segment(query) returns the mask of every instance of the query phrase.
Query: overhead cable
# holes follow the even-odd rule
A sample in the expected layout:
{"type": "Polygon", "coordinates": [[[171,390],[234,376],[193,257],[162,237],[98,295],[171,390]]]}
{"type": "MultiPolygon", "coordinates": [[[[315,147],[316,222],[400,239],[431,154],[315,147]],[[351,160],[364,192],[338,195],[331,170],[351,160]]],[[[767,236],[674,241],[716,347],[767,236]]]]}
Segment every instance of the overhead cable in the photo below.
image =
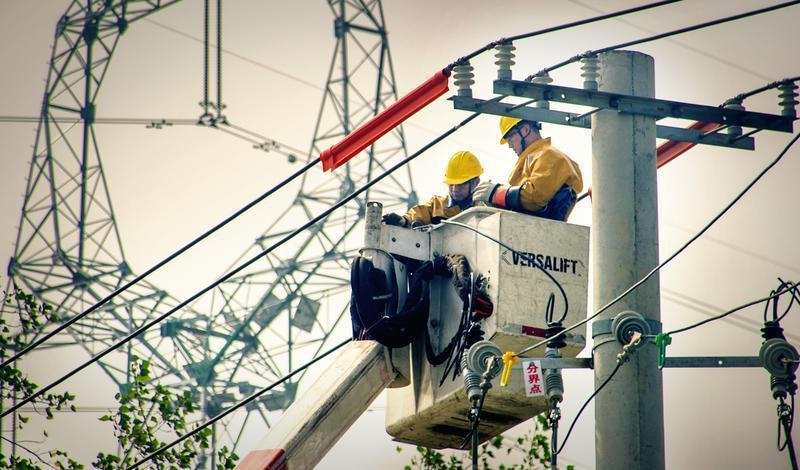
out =
{"type": "Polygon", "coordinates": [[[458,59],[452,63],[447,68],[448,70],[455,66],[468,61],[473,58],[493,48],[498,45],[508,43],[570,28],[575,27],[630,14],[678,2],[682,0],[666,0],[622,10],[564,24],[514,36],[499,39],[491,42],[469,54],[458,59]]]}
{"type": "Polygon", "coordinates": [[[247,405],[265,393],[288,380],[295,375],[303,371],[353,340],[350,338],[342,342],[300,367],[291,372],[277,381],[255,393],[237,403],[191,431],[179,437],[173,441],[161,447],[137,461],[130,468],[136,468],[190,437],[191,437],[242,407],[247,405]]]}
{"type": "Polygon", "coordinates": [[[672,36],[705,28],[777,10],[798,4],[800,0],[794,0],[759,9],[722,18],[706,22],[643,38],[622,43],[595,50],[589,51],[579,54],[557,64],[541,70],[535,74],[526,78],[525,81],[531,81],[536,75],[544,75],[554,70],[577,61],[583,58],[594,56],[598,54],[657,40],[672,36]]]}
{"type": "Polygon", "coordinates": [[[725,101],[723,105],[734,103],[741,103],[745,99],[762,92],[779,87],[779,86],[791,83],[800,80],[800,76],[794,76],[796,77],[787,78],[777,81],[768,84],[748,92],[739,94],[725,101]]]}
{"type": "Polygon", "coordinates": [[[661,262],[643,277],[594,313],[586,318],[568,327],[553,337],[536,343],[517,352],[516,355],[520,356],[525,353],[542,346],[546,344],[553,339],[562,336],[568,332],[587,323],[618,302],[653,276],[658,271],[665,266],[681,253],[707,231],[741,199],[763,176],[780,161],[800,137],[799,131],[789,142],[774,160],[769,164],[741,191],[716,215],[699,231],[667,258],[661,262]]]}
{"type": "Polygon", "coordinates": [[[581,414],[591,401],[611,380],[620,368],[623,362],[618,360],[614,368],[607,378],[598,386],[581,407],[570,425],[564,439],[555,454],[560,454],[564,447],[578,419],[581,414]]]}
{"type": "MultiPolygon", "coordinates": [[[[165,265],[255,205],[316,164],[321,159],[317,158],[271,189],[211,229],[132,280],[116,290],[80,314],[74,317],[29,345],[9,359],[3,361],[0,367],[16,360],[84,317],[165,265]]],[[[505,40],[510,41],[527,38],[628,14],[677,2],[682,0],[666,0],[654,3],[594,17],[511,37],[505,40]]],[[[204,67],[205,84],[204,95],[204,102],[208,102],[208,39],[208,31],[206,31],[204,44],[206,60],[204,67]]],[[[466,60],[495,46],[491,44],[459,60],[466,60]]],[[[255,145],[259,142],[252,141],[240,134],[228,132],[232,135],[247,140],[255,145]]],[[[176,30],[169,28],[150,19],[145,20],[178,33],[183,34],[176,30]]],[[[234,129],[255,135],[249,131],[232,125],[234,129]]],[[[208,11],[206,11],[206,30],[208,27],[208,11]]],[[[206,10],[208,10],[208,0],[206,0],[206,10]]],[[[469,121],[465,120],[459,126],[469,121]]]]}
{"type": "Polygon", "coordinates": [[[705,319],[701,321],[685,327],[676,329],[665,333],[666,336],[670,336],[675,334],[684,332],[714,321],[721,319],[731,314],[744,309],[748,307],[772,300],[777,300],[779,297],[788,292],[794,292],[800,284],[800,280],[797,283],[789,284],[782,288],[772,291],[770,295],[762,298],[745,303],[713,317],[705,319]]]}
{"type": "Polygon", "coordinates": [[[317,157],[288,177],[216,225],[134,278],[115,290],[99,301],[81,313],[71,318],[54,329],[31,343],[21,350],[2,362],[1,367],[16,361],[29,352],[91,313],[97,310],[115,297],[128,289],[173,260],[215,232],[297,178],[314,166],[321,160],[317,157]]]}
{"type": "Polygon", "coordinates": [[[338,209],[400,168],[404,166],[435,145],[477,117],[480,113],[475,112],[424,146],[418,151],[395,164],[383,173],[356,190],[279,240],[266,249],[252,257],[209,285],[165,313],[138,328],[116,343],[111,345],[90,359],[31,395],[3,411],[0,418],[4,417],[40,396],[113,351],[126,344],[134,338],[148,329],[164,320],[179,310],[214,288],[221,284],[288,241],[325,218],[333,212],[338,209]]]}

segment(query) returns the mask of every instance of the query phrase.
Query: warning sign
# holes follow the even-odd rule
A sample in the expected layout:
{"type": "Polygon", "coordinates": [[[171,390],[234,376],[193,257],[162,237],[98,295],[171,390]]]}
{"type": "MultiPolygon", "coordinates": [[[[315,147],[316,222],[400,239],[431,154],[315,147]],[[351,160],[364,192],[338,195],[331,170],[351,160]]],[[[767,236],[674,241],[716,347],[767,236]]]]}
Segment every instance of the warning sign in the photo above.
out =
{"type": "Polygon", "coordinates": [[[524,376],[523,383],[525,384],[526,396],[531,397],[540,396],[544,396],[544,389],[542,377],[542,371],[540,361],[522,361],[522,368],[524,376]]]}

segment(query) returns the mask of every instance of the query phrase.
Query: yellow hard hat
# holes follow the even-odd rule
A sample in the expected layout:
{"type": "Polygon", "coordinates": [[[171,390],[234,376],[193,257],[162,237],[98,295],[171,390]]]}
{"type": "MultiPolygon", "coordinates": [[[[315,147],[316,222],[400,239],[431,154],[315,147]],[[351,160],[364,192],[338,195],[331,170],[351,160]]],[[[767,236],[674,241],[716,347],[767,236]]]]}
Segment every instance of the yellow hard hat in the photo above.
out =
{"type": "Polygon", "coordinates": [[[501,135],[500,144],[506,144],[506,134],[523,119],[513,117],[505,116],[501,116],[499,124],[500,126],[501,135]]]}
{"type": "Polygon", "coordinates": [[[450,185],[460,184],[472,179],[481,175],[484,171],[478,158],[471,152],[462,150],[455,153],[448,162],[444,176],[444,183],[450,185]]]}

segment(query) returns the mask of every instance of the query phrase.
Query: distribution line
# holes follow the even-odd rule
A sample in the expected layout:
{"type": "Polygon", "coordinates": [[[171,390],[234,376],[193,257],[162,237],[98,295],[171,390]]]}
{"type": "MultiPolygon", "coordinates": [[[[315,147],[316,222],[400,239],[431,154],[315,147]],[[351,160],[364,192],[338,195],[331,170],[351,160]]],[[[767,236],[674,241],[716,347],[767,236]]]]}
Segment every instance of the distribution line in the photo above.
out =
{"type": "Polygon", "coordinates": [[[541,35],[587,24],[630,14],[682,1],[683,0],[666,0],[644,5],[597,16],[535,31],[501,39],[491,42],[471,53],[458,59],[449,65],[446,69],[451,69],[455,66],[468,61],[473,58],[501,44],[510,43],[517,40],[525,39],[541,35]]]}
{"type": "MultiPolygon", "coordinates": [[[[249,209],[304,172],[319,161],[319,157],[282,182],[205,233],[143,273],[102,299],[91,307],[33,343],[9,359],[2,362],[1,367],[14,361],[87,315],[157,270],[249,209]]],[[[682,0],[666,0],[642,6],[623,10],[532,32],[510,37],[503,41],[510,41],[527,38],[591,23],[637,12],[681,1],[682,0]]],[[[195,38],[172,28],[149,19],[144,20],[202,43],[199,38],[195,38]]],[[[472,57],[494,46],[490,44],[459,60],[472,57]]],[[[223,49],[227,53],[246,60],[251,61],[244,57],[223,49]]],[[[241,130],[250,133],[249,131],[239,128],[241,130]]],[[[299,80],[295,77],[288,77],[299,80]]]]}
{"type": "Polygon", "coordinates": [[[795,0],[771,6],[698,24],[643,38],[579,54],[557,64],[546,68],[526,78],[525,81],[531,81],[535,76],[544,75],[554,70],[577,61],[583,58],[597,55],[598,54],[657,40],[672,36],[705,28],[777,10],[798,4],[800,0],[795,0]]]}
{"type": "Polygon", "coordinates": [[[550,341],[565,334],[570,331],[591,321],[630,293],[644,283],[681,253],[708,230],[740,200],[765,174],[779,162],[800,137],[799,131],[789,142],[774,160],[763,169],[738,195],[716,215],[698,232],[666,259],[660,263],[642,278],[587,318],[576,323],[568,327],[553,337],[536,343],[517,352],[518,357],[527,352],[547,344],[550,341]]]}
{"type": "Polygon", "coordinates": [[[623,361],[617,361],[617,364],[610,374],[603,382],[600,386],[599,385],[581,407],[574,418],[563,440],[561,445],[555,453],[557,455],[561,453],[578,419],[581,414],[591,401],[611,380],[621,367],[623,361]]]}
{"type": "Polygon", "coordinates": [[[237,403],[223,412],[189,432],[180,436],[175,440],[161,447],[137,461],[129,468],[133,469],[161,454],[181,442],[220,420],[242,407],[247,405],[260,396],[286,381],[292,377],[308,368],[312,365],[331,354],[353,340],[349,338],[331,349],[291,372],[279,380],[255,393],[247,398],[237,403]]]}
{"type": "Polygon", "coordinates": [[[748,307],[777,298],[788,292],[793,292],[800,284],[800,280],[796,283],[787,285],[787,286],[772,293],[768,296],[752,301],[746,303],[729,310],[719,315],[709,318],[688,326],[670,331],[664,334],[669,336],[687,331],[692,329],[722,318],[748,307]]]}
{"type": "Polygon", "coordinates": [[[39,338],[9,358],[4,360],[0,366],[0,368],[15,361],[86,316],[95,311],[115,297],[173,260],[262,201],[314,166],[321,160],[317,157],[288,177],[216,225],[148,269],[125,284],[118,288],[86,310],[60,325],[50,332],[39,338]]]}
{"type": "Polygon", "coordinates": [[[782,85],[794,82],[800,80],[800,76],[794,76],[796,77],[787,78],[774,82],[768,84],[748,92],[737,95],[734,97],[727,100],[723,105],[733,103],[741,103],[745,99],[750,97],[756,94],[778,87],[782,85]]]}
{"type": "Polygon", "coordinates": [[[288,241],[325,218],[332,213],[400,168],[404,166],[435,145],[480,115],[478,112],[472,114],[424,146],[418,151],[402,160],[377,177],[368,182],[315,217],[282,238],[263,251],[255,255],[214,282],[199,291],[167,312],[138,328],[116,343],[110,346],[90,359],[36,392],[3,411],[0,418],[4,417],[40,396],[113,351],[124,345],[143,332],[164,320],[182,308],[235,275],[288,241]]]}

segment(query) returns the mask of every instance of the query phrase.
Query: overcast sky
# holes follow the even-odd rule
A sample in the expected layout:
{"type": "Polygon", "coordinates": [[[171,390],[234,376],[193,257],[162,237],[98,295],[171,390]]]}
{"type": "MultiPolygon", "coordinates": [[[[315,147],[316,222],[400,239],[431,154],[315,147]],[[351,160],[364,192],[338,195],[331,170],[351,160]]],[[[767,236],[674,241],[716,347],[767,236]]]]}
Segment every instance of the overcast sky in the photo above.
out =
{"type": "MultiPolygon", "coordinates": [[[[141,272],[296,169],[281,156],[252,149],[250,144],[202,127],[175,127],[155,130],[137,126],[98,126],[104,165],[126,255],[136,272],[141,272]]],[[[334,44],[332,15],[325,2],[271,2],[244,0],[226,3],[224,19],[224,99],[230,121],[300,149],[308,149],[334,44]]],[[[800,150],[794,148],[713,228],[661,273],[663,329],[672,330],[765,295],[778,285],[777,277],[796,281],[800,276],[796,208],[800,150]]],[[[766,372],[760,369],[664,370],[666,458],[668,468],[788,468],[788,456],[776,450],[776,414],[766,372]]],[[[655,58],[656,94],[658,98],[712,105],[775,80],[800,75],[797,31],[800,7],[791,8],[633,48],[655,58]]],[[[402,95],[449,63],[492,40],[555,25],[639,4],[631,1],[581,2],[385,1],[384,8],[398,89],[402,95]]],[[[202,96],[202,45],[193,38],[202,37],[202,1],[186,0],[132,26],[122,38],[98,99],[98,118],[196,118],[202,96]]],[[[662,259],[672,253],[718,212],[789,142],[791,134],[764,132],[757,135],[755,151],[697,147],[659,171],[660,249],[662,259]]],[[[38,117],[56,23],[70,2],[5,0],[0,4],[1,116],[38,117]]],[[[627,17],[517,43],[516,79],[582,52],[777,3],[768,1],[692,0],[627,17]]],[[[270,215],[283,209],[296,194],[290,189],[168,269],[152,277],[152,281],[181,300],[220,274],[262,231],[270,215]]],[[[497,142],[497,117],[483,116],[412,164],[419,195],[443,191],[438,170],[457,149],[469,148],[483,159],[489,179],[503,180],[515,158],[497,142]]],[[[35,131],[35,123],[0,122],[0,209],[5,222],[0,229],[0,260],[12,256],[35,131]]],[[[763,308],[759,306],[675,337],[667,353],[678,356],[758,355],[763,308]]],[[[384,400],[382,396],[325,459],[319,468],[401,467],[414,453],[409,448],[399,455],[383,429],[384,400]]],[[[409,149],[413,151],[466,116],[442,97],[405,126],[409,149]]],[[[586,182],[591,181],[590,132],[547,125],[543,133],[581,165],[586,182]]],[[[589,405],[561,456],[583,468],[593,468],[593,407],[589,405]]],[[[592,372],[572,370],[565,373],[566,389],[562,424],[567,425],[592,391],[592,372]]],[[[113,390],[99,374],[67,383],[86,407],[112,405],[113,390]]],[[[60,369],[44,354],[26,364],[44,384],[82,357],[67,357],[60,369]]],[[[492,57],[477,59],[475,97],[491,98],[492,57]]],[[[749,110],[778,114],[777,92],[771,91],[745,101],[749,110]]],[[[580,70],[574,64],[553,73],[555,85],[581,86],[580,70]]],[[[58,417],[70,428],[94,429],[96,414],[58,417]]],[[[90,442],[68,440],[70,449],[88,463],[97,451],[90,442]]],[[[569,222],[591,225],[591,208],[586,200],[575,209],[569,222]]],[[[800,332],[797,309],[782,324],[796,340],[800,332]]]]}

